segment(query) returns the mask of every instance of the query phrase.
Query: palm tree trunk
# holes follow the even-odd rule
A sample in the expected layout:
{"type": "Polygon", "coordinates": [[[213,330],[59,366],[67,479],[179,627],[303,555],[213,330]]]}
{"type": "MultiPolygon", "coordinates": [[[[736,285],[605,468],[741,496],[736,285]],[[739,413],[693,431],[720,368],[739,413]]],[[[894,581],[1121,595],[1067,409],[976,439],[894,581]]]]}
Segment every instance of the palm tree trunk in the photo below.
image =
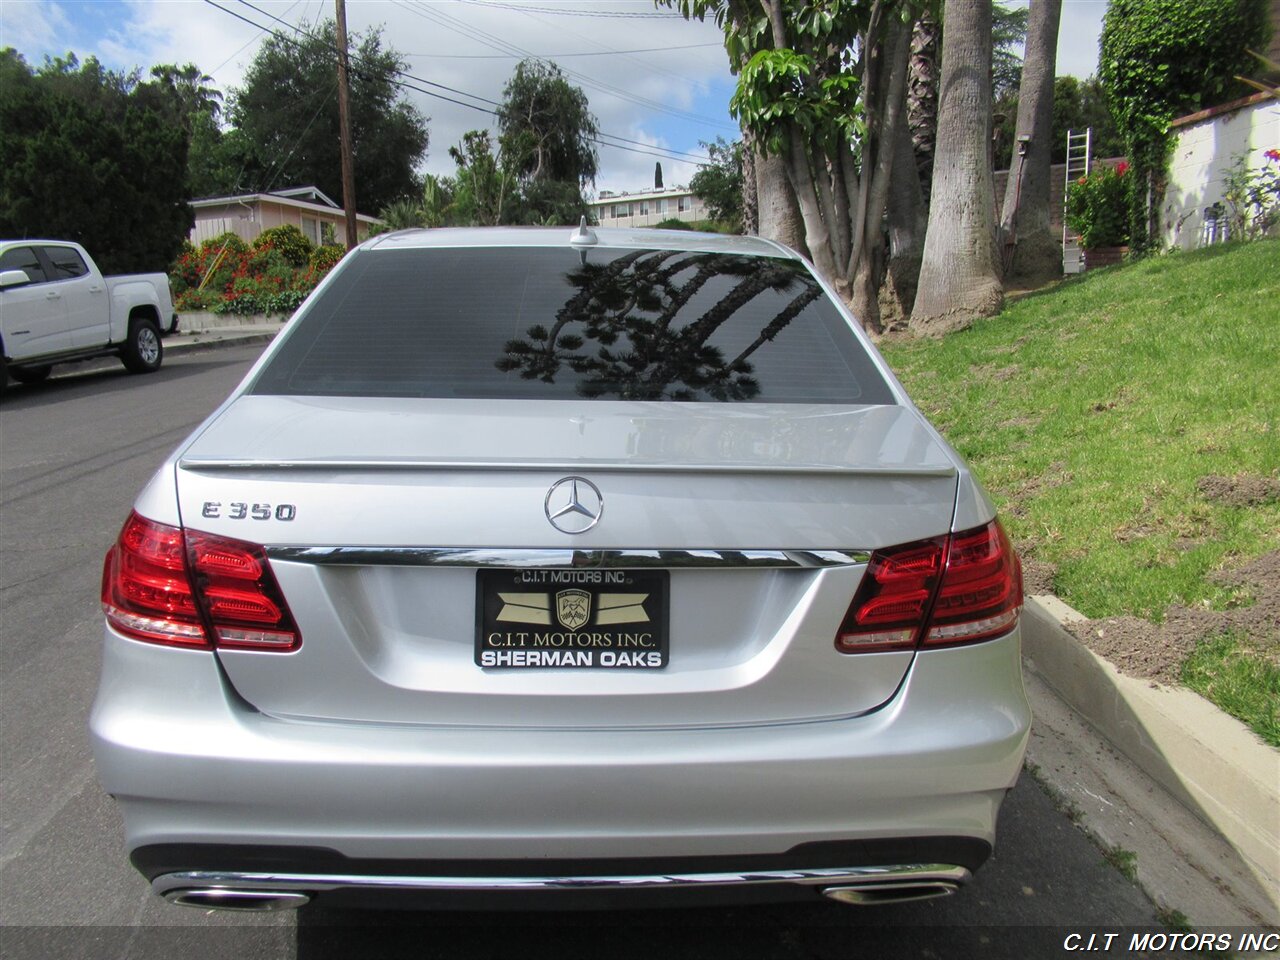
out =
{"type": "Polygon", "coordinates": [[[1001,222],[1001,234],[1007,279],[1016,279],[1021,283],[1038,284],[1062,275],[1062,253],[1059,238],[1055,236],[1050,224],[1050,203],[1053,93],[1057,42],[1062,0],[1031,0],[1015,136],[1017,145],[1005,194],[1001,222]],[[1025,136],[1027,145],[1023,156],[1017,155],[1025,136]]]}
{"type": "Polygon", "coordinates": [[[757,174],[757,157],[752,136],[744,129],[740,150],[742,166],[741,172],[742,176],[741,198],[742,214],[741,231],[747,235],[759,235],[760,227],[757,174]]]}
{"type": "Polygon", "coordinates": [[[992,10],[990,0],[946,0],[944,10],[945,29],[937,137],[938,149],[934,164],[930,211],[922,268],[911,323],[918,332],[939,333],[968,326],[975,318],[997,313],[1004,302],[996,243],[993,176],[989,161],[991,105],[992,10]]]}
{"type": "Polygon", "coordinates": [[[926,201],[931,182],[937,130],[939,85],[938,80],[938,47],[942,28],[935,18],[926,10],[914,24],[911,38],[907,98],[907,112],[918,173],[926,201]]]}
{"type": "Polygon", "coordinates": [[[879,295],[882,323],[885,329],[905,328],[914,304],[921,266],[927,219],[921,184],[915,161],[910,129],[903,123],[895,140],[895,155],[887,213],[889,244],[887,273],[879,295]]]}

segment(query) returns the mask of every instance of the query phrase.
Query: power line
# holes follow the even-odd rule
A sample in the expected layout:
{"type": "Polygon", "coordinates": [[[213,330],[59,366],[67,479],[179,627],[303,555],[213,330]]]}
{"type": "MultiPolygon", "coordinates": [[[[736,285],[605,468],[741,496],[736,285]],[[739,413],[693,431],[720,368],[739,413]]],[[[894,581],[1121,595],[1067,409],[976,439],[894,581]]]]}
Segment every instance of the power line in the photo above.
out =
{"type": "MultiPolygon", "coordinates": [[[[427,7],[421,0],[392,0],[399,5],[421,17],[492,48],[509,53],[516,53],[528,59],[541,60],[537,55],[479,28],[471,26],[444,12],[427,7]]],[[[736,132],[737,128],[711,117],[669,107],[664,104],[635,94],[628,90],[601,81],[566,67],[559,67],[565,75],[583,84],[618,98],[685,121],[708,124],[736,132]]]]}
{"type": "MultiPolygon", "coordinates": [[[[469,97],[495,106],[500,106],[499,102],[485,97],[468,93],[449,86],[418,77],[403,71],[396,70],[396,74],[416,82],[439,88],[461,96],[469,97]]],[[[288,27],[296,33],[305,35],[306,31],[277,17],[257,6],[248,0],[237,0],[243,5],[288,27]]],[[[352,61],[359,62],[358,58],[352,57],[352,61]]]]}
{"type": "MultiPolygon", "coordinates": [[[[625,50],[603,50],[537,54],[537,58],[545,60],[567,58],[637,54],[712,48],[720,48],[722,44],[715,42],[662,47],[640,48],[625,50]]],[[[434,59],[519,59],[524,55],[512,53],[478,54],[407,53],[405,57],[430,57],[434,59]]]]}
{"type": "MultiPolygon", "coordinates": [[[[601,49],[636,65],[642,69],[652,73],[664,75],[692,87],[705,88],[705,83],[681,75],[662,67],[621,51],[610,51],[592,38],[584,35],[567,27],[561,26],[556,29],[582,40],[593,43],[601,49]]],[[[522,9],[523,14],[538,23],[547,23],[540,16],[522,9]]],[[[461,0],[461,2],[476,2],[476,0],[461,0]]]]}
{"type": "Polygon", "coordinates": [[[596,18],[627,19],[656,19],[671,20],[684,19],[678,14],[667,14],[658,12],[586,10],[556,7],[538,6],[501,2],[497,0],[460,0],[479,6],[513,10],[522,12],[545,13],[557,15],[596,18]]]}
{"type": "MultiPolygon", "coordinates": [[[[233,53],[209,73],[215,74],[229,63],[262,35],[268,28],[260,28],[258,33],[252,36],[233,53]]],[[[293,4],[283,12],[287,15],[301,0],[296,0],[293,4]]]]}
{"type": "MultiPolygon", "coordinates": [[[[600,133],[599,137],[587,138],[598,145],[629,152],[666,159],[703,164],[707,163],[707,158],[606,133],[600,133]],[[622,142],[617,143],[605,141],[603,137],[622,142]],[[639,146],[627,146],[623,144],[635,144],[639,146]]],[[[453,98],[419,86],[412,82],[392,78],[390,82],[399,87],[497,117],[497,110],[453,98]]],[[[297,41],[269,27],[265,27],[233,10],[223,6],[214,0],[203,0],[208,4],[295,47],[301,46],[297,41]]],[[[432,85],[451,92],[496,106],[501,106],[497,101],[413,76],[402,71],[395,71],[396,76],[407,77],[411,80],[432,85]]],[[[288,27],[296,33],[302,34],[306,32],[262,10],[246,0],[237,0],[242,4],[288,27]]],[[[352,58],[353,65],[361,62],[356,58],[352,58]]]]}

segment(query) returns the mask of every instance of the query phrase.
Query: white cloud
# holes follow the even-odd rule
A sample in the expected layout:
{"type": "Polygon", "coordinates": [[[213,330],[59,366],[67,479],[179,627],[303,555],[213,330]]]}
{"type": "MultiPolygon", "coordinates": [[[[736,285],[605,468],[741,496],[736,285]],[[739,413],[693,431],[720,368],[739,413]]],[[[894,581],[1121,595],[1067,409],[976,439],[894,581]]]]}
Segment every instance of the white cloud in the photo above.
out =
{"type": "Polygon", "coordinates": [[[60,40],[71,32],[71,23],[65,10],[60,4],[43,0],[36,2],[8,2],[0,2],[0,48],[13,47],[25,55],[30,63],[40,63],[46,52],[55,55],[66,52],[60,40]]]}

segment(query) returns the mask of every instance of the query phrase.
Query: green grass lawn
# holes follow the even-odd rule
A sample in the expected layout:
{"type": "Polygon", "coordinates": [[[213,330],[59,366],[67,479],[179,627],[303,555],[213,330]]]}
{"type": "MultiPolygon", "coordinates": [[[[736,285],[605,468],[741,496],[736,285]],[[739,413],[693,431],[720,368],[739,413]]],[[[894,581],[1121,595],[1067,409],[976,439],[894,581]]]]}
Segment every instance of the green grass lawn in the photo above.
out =
{"type": "Polygon", "coordinates": [[[1053,591],[1091,618],[1129,614],[1158,622],[1171,604],[1223,608],[1252,602],[1248,587],[1216,583],[1211,574],[1280,547],[1280,239],[1160,257],[1084,275],[1012,304],[1000,315],[944,339],[886,342],[881,349],[920,407],[968,460],[999,505],[1009,532],[1026,556],[1055,566],[1053,591]]]}

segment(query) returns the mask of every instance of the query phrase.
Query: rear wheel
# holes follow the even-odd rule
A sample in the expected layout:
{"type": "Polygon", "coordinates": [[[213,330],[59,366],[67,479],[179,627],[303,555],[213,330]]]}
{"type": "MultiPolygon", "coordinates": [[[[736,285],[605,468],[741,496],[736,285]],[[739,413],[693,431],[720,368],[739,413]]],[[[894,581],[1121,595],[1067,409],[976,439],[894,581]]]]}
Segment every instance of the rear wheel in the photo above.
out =
{"type": "Polygon", "coordinates": [[[149,373],[158,370],[162,364],[163,350],[159,331],[154,321],[145,317],[131,321],[126,342],[121,352],[121,358],[126,369],[133,373],[149,373]]]}
{"type": "Polygon", "coordinates": [[[29,384],[41,382],[50,376],[51,370],[51,365],[15,367],[8,371],[10,376],[19,383],[29,384]]]}

